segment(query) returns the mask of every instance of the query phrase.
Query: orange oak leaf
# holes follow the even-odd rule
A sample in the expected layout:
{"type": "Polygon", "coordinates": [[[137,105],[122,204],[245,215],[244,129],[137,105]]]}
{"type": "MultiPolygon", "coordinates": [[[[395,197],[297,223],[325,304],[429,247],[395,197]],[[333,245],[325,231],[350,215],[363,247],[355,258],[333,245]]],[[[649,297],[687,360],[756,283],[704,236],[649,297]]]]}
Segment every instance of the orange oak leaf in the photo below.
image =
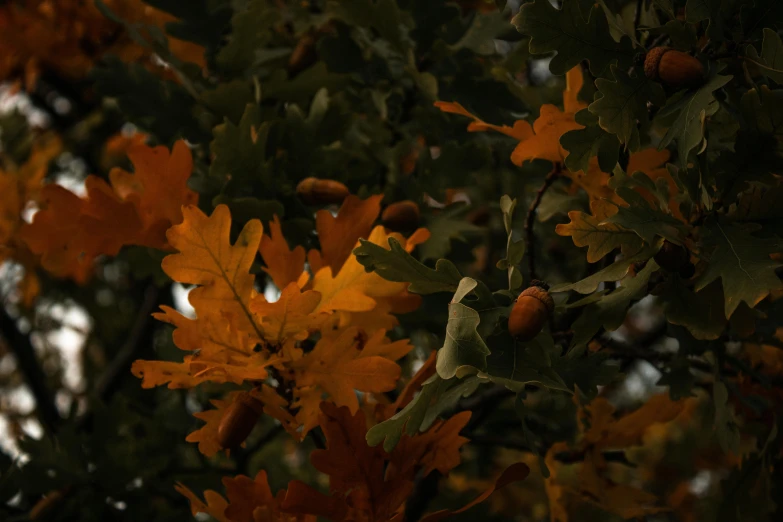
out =
{"type": "MultiPolygon", "coordinates": [[[[390,314],[398,310],[418,306],[420,298],[406,292],[408,284],[387,281],[373,272],[366,272],[363,266],[356,260],[355,256],[350,256],[334,276],[330,267],[322,267],[315,275],[312,282],[312,289],[321,292],[322,299],[318,309],[322,311],[373,312],[382,317],[384,323],[390,328],[398,323],[396,318],[390,314]],[[378,303],[389,299],[387,309],[375,310],[378,303]]],[[[399,241],[403,247],[409,248],[408,242],[399,234],[387,234],[383,226],[378,226],[373,229],[368,238],[370,242],[384,247],[388,246],[388,238],[393,237],[399,241]]],[[[421,235],[415,233],[410,237],[419,239],[421,235]]]]}
{"type": "Polygon", "coordinates": [[[511,127],[488,124],[465,109],[461,104],[453,102],[435,102],[435,106],[446,112],[465,116],[473,120],[467,129],[471,131],[482,131],[493,130],[514,138],[520,142],[512,153],[511,159],[513,163],[520,166],[527,160],[542,159],[554,162],[562,162],[568,153],[560,144],[560,137],[568,131],[579,129],[584,127],[574,121],[575,113],[588,105],[578,100],[577,95],[583,84],[581,66],[577,66],[566,73],[566,88],[563,94],[563,111],[550,104],[541,105],[539,116],[532,126],[524,120],[519,120],[511,127]]]}
{"type": "Polygon", "coordinates": [[[236,391],[227,395],[224,400],[218,399],[209,401],[216,408],[194,413],[193,416],[205,422],[203,426],[188,435],[185,440],[188,442],[197,442],[199,451],[204,455],[208,457],[212,457],[223,449],[218,441],[218,429],[222,419],[227,409],[242,392],[236,391]]]}
{"type": "Polygon", "coordinates": [[[25,307],[31,306],[40,289],[40,283],[35,271],[38,260],[23,241],[20,233],[24,224],[24,212],[29,204],[38,202],[43,181],[48,170],[48,165],[62,150],[61,140],[54,135],[44,134],[36,137],[29,156],[24,163],[15,168],[4,169],[0,167],[0,265],[7,260],[12,260],[24,267],[24,275],[16,288],[25,307]]]}
{"type": "Polygon", "coordinates": [[[305,251],[302,246],[298,246],[291,250],[282,233],[279,217],[275,216],[269,224],[270,228],[269,235],[264,235],[260,244],[259,251],[266,265],[265,272],[270,276],[277,287],[282,290],[287,287],[289,283],[296,282],[304,270],[305,256],[305,251]]]}
{"type": "Polygon", "coordinates": [[[517,120],[512,127],[505,125],[500,126],[487,123],[482,120],[468,111],[459,102],[453,102],[437,101],[433,104],[443,112],[461,115],[469,118],[473,120],[469,125],[467,130],[470,132],[484,132],[489,130],[493,130],[501,133],[520,141],[528,139],[534,135],[532,126],[526,120],[517,120]]]}
{"type": "Polygon", "coordinates": [[[407,467],[412,466],[422,467],[424,476],[437,469],[441,474],[446,474],[460,463],[460,448],[470,440],[459,435],[460,431],[466,426],[472,414],[469,410],[457,414],[446,420],[440,420],[436,422],[424,433],[418,433],[412,437],[404,435],[392,453],[390,466],[394,466],[397,473],[404,474],[407,467]]]}
{"type": "Polygon", "coordinates": [[[326,449],[312,451],[311,462],[315,468],[329,476],[331,501],[312,493],[316,490],[302,483],[290,484],[288,493],[283,503],[283,509],[290,512],[318,514],[331,520],[371,520],[382,521],[399,520],[403,504],[413,487],[413,475],[386,477],[384,470],[388,456],[381,447],[369,447],[365,441],[366,423],[362,411],[352,416],[347,408],[324,402],[321,406],[320,424],[326,438],[326,449]],[[316,498],[315,506],[310,505],[309,498],[316,498]]]}
{"type": "Polygon", "coordinates": [[[487,499],[496,491],[512,483],[523,480],[529,475],[530,471],[529,467],[525,464],[520,462],[511,465],[504,470],[491,487],[482,493],[472,501],[461,508],[453,511],[449,510],[443,510],[432,513],[425,516],[420,520],[423,522],[436,522],[447,518],[453,515],[464,512],[487,499]]]}
{"type": "Polygon", "coordinates": [[[672,401],[667,393],[653,395],[639,409],[616,419],[615,409],[605,398],[598,398],[594,400],[584,409],[580,413],[582,418],[589,417],[591,427],[583,434],[583,444],[604,448],[622,448],[641,444],[644,435],[649,428],[655,424],[671,422],[681,416],[687,417],[695,406],[696,401],[692,399],[685,399],[677,401],[672,401]]]}
{"type": "Polygon", "coordinates": [[[205,503],[189,489],[179,482],[175,489],[190,500],[192,514],[205,513],[222,522],[316,522],[316,517],[312,515],[301,515],[286,513],[281,510],[281,504],[286,495],[286,491],[281,489],[275,497],[271,491],[266,472],[261,470],[254,479],[241,475],[234,477],[224,477],[223,481],[226,491],[226,499],[214,491],[208,490],[204,492],[205,503]]]}
{"type": "Polygon", "coordinates": [[[380,203],[383,197],[382,195],[375,195],[363,200],[353,195],[349,195],[343,202],[336,216],[332,216],[328,210],[321,210],[316,213],[316,229],[321,247],[320,252],[322,265],[331,267],[332,273],[337,273],[349,257],[359,238],[366,238],[370,232],[375,221],[380,213],[380,203]]]}
{"type": "Polygon", "coordinates": [[[602,477],[598,470],[599,462],[603,468],[601,452],[596,449],[587,453],[579,473],[579,490],[584,500],[597,506],[603,510],[618,515],[624,520],[642,518],[653,514],[671,510],[668,506],[657,505],[658,499],[656,495],[629,485],[615,483],[602,477]]]}
{"type": "Polygon", "coordinates": [[[204,491],[204,500],[202,500],[188,488],[179,482],[175,486],[175,490],[190,500],[191,512],[194,516],[200,513],[205,513],[209,515],[219,522],[233,522],[224,514],[229,503],[217,492],[210,490],[204,491]]]}
{"type": "Polygon", "coordinates": [[[242,383],[246,380],[264,380],[267,375],[266,367],[277,361],[266,352],[254,350],[254,346],[264,338],[262,328],[248,308],[253,294],[253,276],[250,271],[262,234],[262,224],[256,220],[247,222],[233,246],[230,242],[231,217],[227,206],[219,205],[209,218],[195,206],[183,207],[184,221],[166,232],[170,243],[179,252],[168,256],[162,262],[164,271],[178,282],[200,285],[189,293],[189,298],[198,318],[190,320],[168,307],[154,317],[176,326],[174,340],[178,347],[193,354],[186,357],[183,363],[156,361],[135,361],[131,369],[135,376],[143,378],[143,387],[149,387],[170,382],[169,387],[187,387],[206,381],[242,383]]]}
{"type": "MultiPolygon", "coordinates": [[[[195,205],[198,201],[198,194],[187,187],[187,183],[193,168],[192,156],[188,146],[181,140],[175,143],[170,153],[165,146],[150,147],[142,144],[130,147],[127,154],[134,167],[134,173],[132,174],[120,168],[114,168],[109,175],[113,189],[121,199],[132,202],[137,211],[145,229],[161,229],[159,222],[163,221],[162,231],[182,221],[182,205],[195,205]]],[[[165,243],[165,238],[162,236],[149,238],[149,246],[160,249],[165,243]]]]}
{"type": "Polygon", "coordinates": [[[326,314],[314,313],[321,301],[321,295],[318,291],[308,290],[303,292],[294,281],[284,287],[279,299],[273,303],[268,303],[260,293],[250,301],[250,310],[257,318],[263,332],[264,340],[271,344],[280,345],[287,339],[303,340],[307,338],[311,330],[317,330],[327,317],[326,314]]]}
{"type": "Polygon", "coordinates": [[[189,293],[189,300],[199,316],[214,315],[218,310],[225,316],[233,318],[241,330],[254,334],[260,339],[262,334],[249,309],[249,304],[253,291],[254,277],[250,272],[263,232],[261,221],[253,220],[246,223],[234,245],[230,244],[231,215],[227,205],[218,205],[209,217],[193,205],[182,209],[184,219],[182,223],[169,229],[166,235],[170,243],[179,252],[165,257],[161,267],[173,280],[183,283],[200,285],[189,293]]]}
{"type": "Polygon", "coordinates": [[[553,162],[562,162],[568,153],[560,144],[560,137],[568,131],[584,128],[574,121],[574,113],[562,112],[554,105],[546,104],[541,106],[539,116],[533,124],[534,135],[520,142],[512,152],[511,159],[514,164],[520,166],[527,161],[537,159],[547,160],[553,162]]]}
{"type": "Polygon", "coordinates": [[[71,277],[81,282],[85,280],[95,257],[102,255],[116,255],[123,245],[137,245],[163,249],[168,247],[165,235],[166,229],[182,221],[181,206],[197,202],[198,196],[186,184],[192,169],[192,158],[188,146],[181,141],[176,143],[172,154],[164,147],[153,148],[142,145],[133,148],[130,154],[135,167],[135,175],[116,168],[111,174],[112,185],[97,176],[88,176],[85,182],[86,198],[80,198],[60,186],[52,184],[45,186],[41,193],[41,210],[36,213],[32,223],[24,226],[21,232],[22,238],[33,252],[42,256],[42,266],[58,277],[71,277]]]}
{"type": "Polygon", "coordinates": [[[365,343],[361,338],[362,334],[358,328],[352,327],[343,330],[337,338],[322,338],[312,351],[290,364],[295,373],[297,387],[316,386],[330,395],[335,404],[348,407],[351,413],[355,413],[359,407],[355,390],[374,393],[380,393],[394,389],[401,372],[400,368],[394,361],[405,355],[413,347],[405,340],[390,343],[385,337],[385,331],[379,330],[365,343]]]}

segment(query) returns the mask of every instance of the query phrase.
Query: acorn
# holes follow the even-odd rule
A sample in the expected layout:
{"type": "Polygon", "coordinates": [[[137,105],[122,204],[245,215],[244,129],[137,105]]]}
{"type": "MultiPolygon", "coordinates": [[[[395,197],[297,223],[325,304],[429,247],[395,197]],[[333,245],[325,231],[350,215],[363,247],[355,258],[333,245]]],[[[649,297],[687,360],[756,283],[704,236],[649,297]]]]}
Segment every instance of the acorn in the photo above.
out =
{"type": "Polygon", "coordinates": [[[657,264],[662,268],[670,272],[678,272],[683,269],[690,262],[690,256],[688,252],[684,247],[665,240],[659,251],[655,254],[654,259],[657,264]]]}
{"type": "Polygon", "coordinates": [[[678,89],[694,87],[704,82],[704,67],[698,59],[686,53],[666,47],[656,47],[648,52],[644,64],[645,75],[652,80],[657,80],[670,87],[678,89]]]}
{"type": "Polygon", "coordinates": [[[296,191],[299,197],[308,205],[331,204],[340,204],[351,193],[346,185],[337,181],[317,178],[313,177],[304,178],[297,186],[296,191]]]}
{"type": "Polygon", "coordinates": [[[239,446],[243,443],[257,423],[263,411],[262,405],[255,399],[246,393],[241,393],[225,411],[218,427],[217,434],[217,440],[221,447],[225,449],[235,448],[239,446]]]}
{"type": "Polygon", "coordinates": [[[420,217],[420,213],[418,205],[414,202],[410,200],[404,200],[389,205],[383,212],[381,218],[382,222],[385,227],[394,231],[405,231],[413,229],[418,225],[420,217]]]}
{"type": "Polygon", "coordinates": [[[529,288],[523,291],[516,301],[509,317],[508,328],[512,336],[520,341],[528,341],[537,336],[554,310],[554,302],[548,291],[548,286],[544,283],[534,280],[529,288]]]}

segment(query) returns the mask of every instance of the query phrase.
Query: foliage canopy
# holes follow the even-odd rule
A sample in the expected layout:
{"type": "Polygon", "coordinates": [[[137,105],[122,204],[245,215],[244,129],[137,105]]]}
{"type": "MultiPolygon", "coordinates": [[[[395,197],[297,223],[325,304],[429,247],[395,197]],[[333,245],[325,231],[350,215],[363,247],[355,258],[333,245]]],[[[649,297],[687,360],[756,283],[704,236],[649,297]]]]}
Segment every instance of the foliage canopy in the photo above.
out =
{"type": "Polygon", "coordinates": [[[776,0],[94,0],[5,0],[0,8],[0,385],[9,399],[0,402],[8,436],[0,459],[2,520],[187,520],[201,513],[223,522],[521,520],[558,522],[612,520],[752,521],[781,519],[783,375],[783,182],[783,2],[776,0]],[[23,387],[33,395],[34,408],[15,398],[23,387]]]}

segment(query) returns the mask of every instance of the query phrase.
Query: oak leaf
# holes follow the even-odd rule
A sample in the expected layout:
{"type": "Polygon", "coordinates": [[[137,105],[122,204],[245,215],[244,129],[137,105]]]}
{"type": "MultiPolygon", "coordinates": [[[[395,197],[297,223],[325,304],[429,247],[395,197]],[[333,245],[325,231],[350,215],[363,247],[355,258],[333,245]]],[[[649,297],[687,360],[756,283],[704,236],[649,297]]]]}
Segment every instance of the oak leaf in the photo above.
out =
{"type": "Polygon", "coordinates": [[[218,441],[218,428],[227,409],[242,392],[237,391],[229,394],[223,400],[219,399],[209,401],[216,408],[194,413],[193,416],[205,422],[199,429],[190,433],[185,440],[188,442],[197,442],[199,452],[208,457],[212,457],[223,449],[221,445],[218,441]]]}
{"type": "Polygon", "coordinates": [[[359,238],[365,238],[370,233],[373,224],[380,213],[380,203],[383,195],[375,195],[363,200],[353,195],[349,195],[343,202],[336,216],[332,216],[328,210],[319,210],[316,214],[316,229],[321,247],[320,253],[322,265],[331,267],[333,273],[337,273],[349,257],[359,238]]]}
{"type": "Polygon", "coordinates": [[[394,389],[401,372],[400,368],[394,361],[405,355],[412,347],[407,340],[390,343],[385,337],[385,331],[379,329],[366,343],[362,342],[360,329],[354,327],[344,329],[337,338],[322,338],[311,352],[289,365],[295,371],[297,387],[317,386],[330,395],[335,404],[348,407],[351,413],[355,413],[359,406],[355,390],[374,393],[380,393],[394,389]]]}
{"type": "MultiPolygon", "coordinates": [[[[407,293],[407,283],[387,281],[373,272],[368,273],[355,257],[351,255],[336,274],[327,265],[314,274],[311,288],[321,293],[322,298],[318,311],[374,312],[386,329],[397,324],[397,319],[390,314],[400,309],[409,310],[419,305],[420,297],[407,293]],[[385,301],[389,306],[376,310],[377,305],[385,301]]],[[[366,240],[377,245],[387,245],[389,237],[393,237],[407,248],[408,244],[398,233],[387,234],[383,226],[376,226],[366,240]]]]}
{"type": "Polygon", "coordinates": [[[230,244],[231,215],[227,206],[218,204],[210,217],[194,206],[183,207],[184,221],[167,232],[168,241],[179,252],[165,257],[161,267],[173,280],[183,283],[200,285],[189,293],[189,300],[198,314],[214,314],[218,311],[235,319],[242,330],[255,333],[261,339],[261,331],[249,309],[249,304],[253,291],[254,278],[250,270],[263,233],[263,226],[259,220],[248,221],[240,233],[234,245],[230,244]]]}
{"type": "Polygon", "coordinates": [[[138,245],[161,249],[168,248],[165,233],[166,229],[182,221],[181,205],[197,203],[198,195],[186,186],[192,170],[192,156],[186,144],[180,141],[175,144],[171,155],[165,147],[152,148],[142,145],[133,148],[130,152],[135,168],[135,175],[116,168],[110,175],[112,184],[96,176],[88,176],[85,182],[86,198],[80,198],[62,187],[54,184],[47,185],[41,190],[42,209],[36,213],[31,224],[25,225],[21,231],[22,237],[32,251],[42,256],[42,266],[59,277],[71,277],[80,282],[84,282],[95,257],[102,255],[116,255],[123,245],[138,245]]]}
{"type": "Polygon", "coordinates": [[[269,224],[270,230],[268,235],[264,235],[261,241],[259,251],[266,264],[264,271],[270,276],[277,287],[282,290],[287,287],[289,283],[296,282],[303,272],[306,254],[303,246],[298,246],[291,250],[282,232],[280,221],[275,215],[273,220],[269,224]]]}
{"type": "Polygon", "coordinates": [[[261,470],[254,479],[241,475],[234,477],[224,477],[223,482],[226,489],[226,499],[214,491],[208,490],[204,492],[205,502],[196,496],[190,489],[179,483],[175,486],[177,491],[187,497],[190,502],[193,515],[200,513],[208,514],[220,522],[316,522],[316,517],[312,515],[300,515],[283,512],[280,506],[286,494],[284,490],[273,496],[269,485],[266,472],[261,470]]]}
{"type": "Polygon", "coordinates": [[[557,225],[555,230],[558,235],[571,237],[575,245],[579,247],[588,246],[587,261],[591,263],[598,261],[615,249],[621,249],[625,255],[631,255],[641,249],[643,245],[642,241],[635,232],[623,228],[612,223],[603,222],[618,211],[615,207],[606,201],[593,200],[590,205],[592,215],[579,211],[570,211],[568,215],[570,223],[557,225]]]}

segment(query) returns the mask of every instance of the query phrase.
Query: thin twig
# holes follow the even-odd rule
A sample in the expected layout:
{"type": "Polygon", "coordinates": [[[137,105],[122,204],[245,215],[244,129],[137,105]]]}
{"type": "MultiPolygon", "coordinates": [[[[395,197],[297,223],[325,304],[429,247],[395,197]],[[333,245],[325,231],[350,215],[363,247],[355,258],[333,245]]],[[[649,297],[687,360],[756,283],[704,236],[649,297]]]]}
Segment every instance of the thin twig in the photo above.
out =
{"type": "MultiPolygon", "coordinates": [[[[122,377],[128,375],[128,369],[137,353],[141,348],[152,344],[152,336],[155,322],[151,316],[158,304],[163,290],[151,283],[145,291],[143,300],[124,343],[97,381],[92,392],[93,396],[102,402],[106,402],[118,389],[122,377]]],[[[89,410],[76,420],[76,427],[81,428],[86,426],[92,418],[92,411],[89,410]]]]}
{"type": "Polygon", "coordinates": [[[94,393],[100,400],[104,401],[113,394],[122,376],[126,375],[136,353],[143,344],[142,337],[149,336],[154,320],[151,315],[157,307],[160,289],[152,284],[146,288],[143,300],[125,342],[96,383],[94,393]]]}
{"type": "Polygon", "coordinates": [[[525,226],[527,241],[527,251],[529,266],[529,274],[531,280],[537,279],[535,264],[535,250],[534,245],[535,241],[534,230],[534,226],[536,211],[542,200],[543,196],[546,191],[553,183],[561,173],[562,167],[560,163],[556,163],[552,171],[546,177],[542,185],[537,192],[536,196],[530,206],[526,217],[525,226]]]}
{"type": "Polygon", "coordinates": [[[19,330],[16,320],[7,313],[4,306],[0,306],[0,333],[5,340],[10,350],[14,354],[20,370],[36,402],[36,415],[44,428],[49,434],[54,433],[62,420],[56,408],[52,394],[47,384],[45,375],[37,358],[29,336],[19,330]]]}

